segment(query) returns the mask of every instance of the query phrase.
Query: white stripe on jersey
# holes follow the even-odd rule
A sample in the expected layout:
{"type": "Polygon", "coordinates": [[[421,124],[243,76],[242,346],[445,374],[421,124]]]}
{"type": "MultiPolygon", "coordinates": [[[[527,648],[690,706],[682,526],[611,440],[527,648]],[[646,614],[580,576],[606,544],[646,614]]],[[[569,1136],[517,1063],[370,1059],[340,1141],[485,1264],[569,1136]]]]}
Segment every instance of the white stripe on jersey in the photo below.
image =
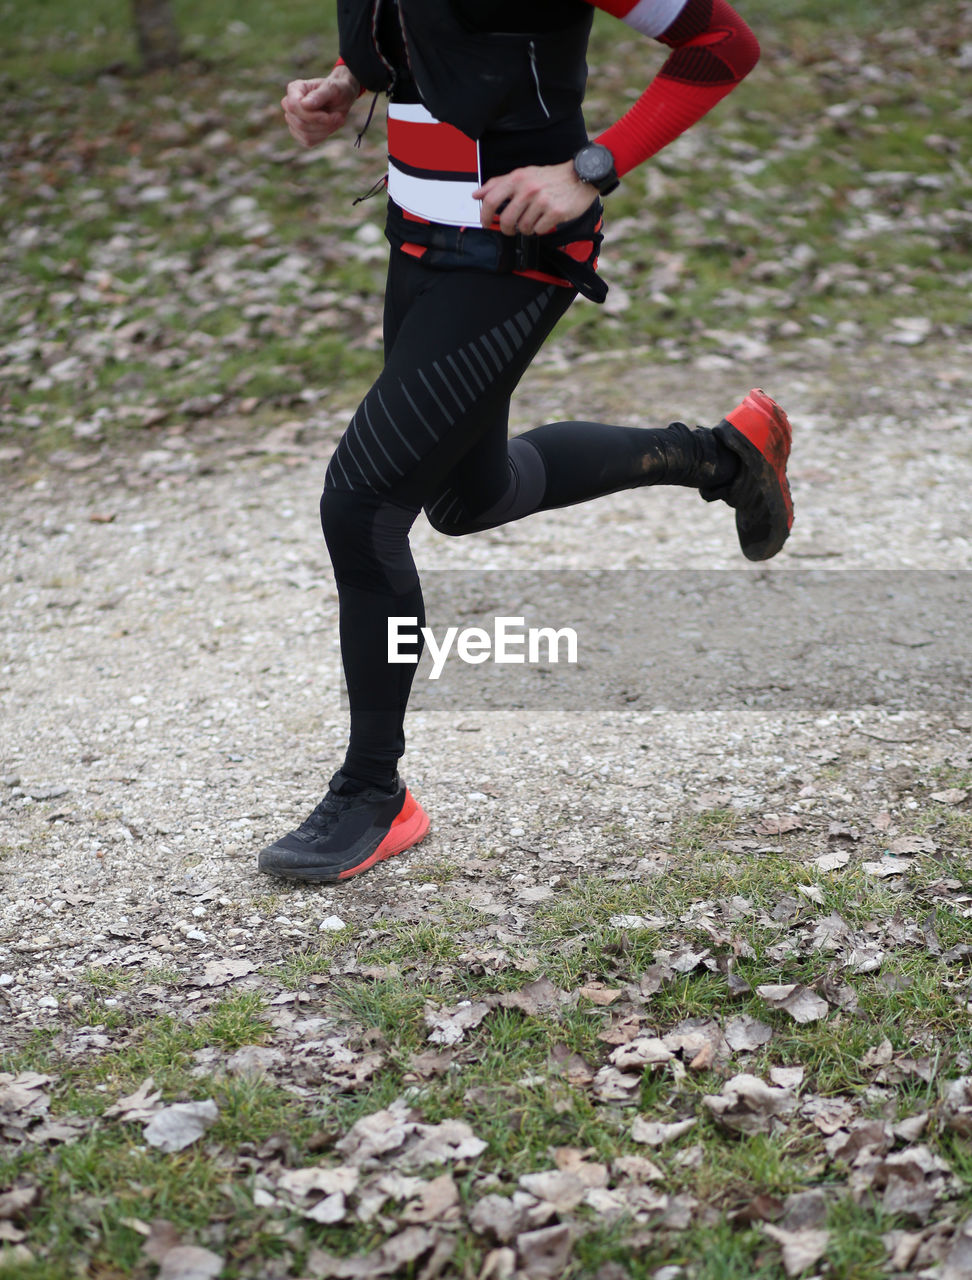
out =
{"type": "Polygon", "coordinates": [[[624,22],[646,36],[654,38],[663,33],[681,13],[687,0],[638,0],[623,18],[624,22]]]}
{"type": "Polygon", "coordinates": [[[479,227],[481,202],[473,198],[471,193],[478,188],[476,183],[421,178],[401,172],[390,162],[388,172],[388,194],[394,202],[407,212],[433,222],[453,226],[479,227]]]}
{"type": "Polygon", "coordinates": [[[400,103],[388,103],[388,117],[410,123],[435,124],[440,122],[422,104],[400,103]]]}

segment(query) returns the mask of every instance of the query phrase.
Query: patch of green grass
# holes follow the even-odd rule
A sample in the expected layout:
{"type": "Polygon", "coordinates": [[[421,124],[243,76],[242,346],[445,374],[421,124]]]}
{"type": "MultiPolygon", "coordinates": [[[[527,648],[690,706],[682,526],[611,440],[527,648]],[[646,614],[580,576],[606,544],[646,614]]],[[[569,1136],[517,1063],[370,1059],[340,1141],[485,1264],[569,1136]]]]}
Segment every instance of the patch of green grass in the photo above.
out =
{"type": "Polygon", "coordinates": [[[398,1046],[402,1052],[419,1048],[424,1040],[424,1022],[422,1016],[426,1001],[441,998],[442,994],[433,984],[426,982],[405,982],[399,978],[387,978],[366,984],[346,981],[330,989],[329,1002],[336,1009],[345,1013],[362,1026],[379,1030],[389,1042],[398,1046]]]}
{"type": "Polygon", "coordinates": [[[283,962],[264,971],[265,976],[272,978],[288,989],[298,990],[305,986],[311,976],[330,972],[336,950],[350,943],[354,933],[353,928],[347,927],[339,932],[331,934],[322,934],[311,947],[297,952],[283,962]]]}
{"type": "Polygon", "coordinates": [[[124,969],[110,969],[96,966],[85,969],[80,976],[81,980],[98,990],[113,992],[131,987],[135,982],[137,975],[130,970],[124,969]]]}

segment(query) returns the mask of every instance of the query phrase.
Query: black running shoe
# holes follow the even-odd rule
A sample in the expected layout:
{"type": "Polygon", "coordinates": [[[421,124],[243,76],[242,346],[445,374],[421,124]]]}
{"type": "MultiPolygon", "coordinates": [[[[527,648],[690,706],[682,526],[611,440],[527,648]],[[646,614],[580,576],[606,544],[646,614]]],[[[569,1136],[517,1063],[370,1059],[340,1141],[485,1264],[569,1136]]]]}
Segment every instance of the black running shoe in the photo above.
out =
{"type": "Polygon", "coordinates": [[[289,879],[323,882],[339,882],[365,871],[377,863],[402,852],[422,840],[429,829],[429,818],[405,785],[400,783],[392,794],[375,786],[353,791],[348,786],[349,780],[339,772],[332,779],[328,793],[303,823],[295,830],[260,852],[258,862],[259,870],[289,879]]]}

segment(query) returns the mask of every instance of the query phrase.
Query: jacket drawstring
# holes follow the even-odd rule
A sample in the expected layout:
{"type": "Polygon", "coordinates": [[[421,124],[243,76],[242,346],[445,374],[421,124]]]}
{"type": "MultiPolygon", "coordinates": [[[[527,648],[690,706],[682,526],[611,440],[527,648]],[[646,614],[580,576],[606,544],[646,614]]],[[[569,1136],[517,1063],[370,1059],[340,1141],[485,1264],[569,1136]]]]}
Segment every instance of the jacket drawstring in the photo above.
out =
{"type": "Polygon", "coordinates": [[[364,136],[370,124],[373,117],[379,95],[379,92],[375,92],[372,100],[367,118],[362,128],[355,139],[354,148],[360,148],[364,136]]]}
{"type": "Polygon", "coordinates": [[[376,195],[387,186],[387,173],[381,176],[372,186],[369,190],[362,195],[355,198],[352,202],[352,206],[356,206],[366,200],[371,198],[376,195]]]}

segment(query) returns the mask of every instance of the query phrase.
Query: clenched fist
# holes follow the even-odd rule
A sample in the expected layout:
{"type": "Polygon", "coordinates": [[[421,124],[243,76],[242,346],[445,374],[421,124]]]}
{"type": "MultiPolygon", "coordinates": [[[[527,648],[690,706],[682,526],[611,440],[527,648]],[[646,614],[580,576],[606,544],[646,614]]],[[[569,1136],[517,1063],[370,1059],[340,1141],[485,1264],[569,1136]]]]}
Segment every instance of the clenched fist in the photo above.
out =
{"type": "Polygon", "coordinates": [[[350,110],[359,95],[360,85],[346,66],[338,65],[327,77],[293,81],[288,84],[286,94],[281,103],[291,135],[303,146],[310,147],[321,143],[345,123],[350,110]]]}

